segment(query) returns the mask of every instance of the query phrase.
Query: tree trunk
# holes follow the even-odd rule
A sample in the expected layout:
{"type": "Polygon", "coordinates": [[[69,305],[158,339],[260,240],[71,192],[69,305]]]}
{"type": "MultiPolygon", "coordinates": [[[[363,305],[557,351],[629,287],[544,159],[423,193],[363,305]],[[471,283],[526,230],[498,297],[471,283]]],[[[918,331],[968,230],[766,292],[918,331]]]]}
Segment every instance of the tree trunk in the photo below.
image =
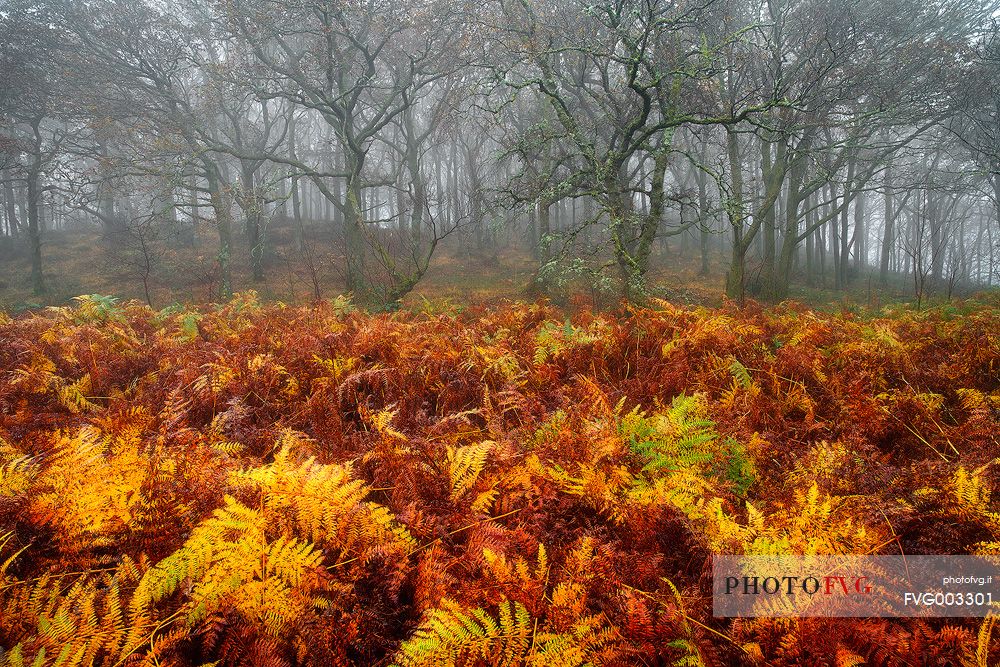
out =
{"type": "Polygon", "coordinates": [[[293,247],[296,253],[302,253],[305,247],[304,232],[304,227],[301,212],[301,205],[299,193],[299,176],[289,174],[288,184],[289,192],[289,198],[291,201],[289,218],[292,224],[293,240],[293,247]]]}
{"type": "Polygon", "coordinates": [[[364,194],[361,184],[361,162],[355,157],[345,153],[349,176],[345,185],[346,199],[344,209],[344,224],[347,289],[363,299],[368,292],[364,274],[365,270],[364,254],[365,250],[364,233],[364,194]]]}
{"type": "Polygon", "coordinates": [[[535,220],[537,244],[536,254],[541,267],[545,266],[551,258],[549,254],[551,246],[551,201],[543,196],[536,203],[536,211],[535,220]]]}
{"type": "Polygon", "coordinates": [[[606,191],[611,200],[612,238],[623,284],[623,296],[629,301],[645,299],[645,276],[649,268],[649,260],[656,235],[662,220],[665,197],[664,182],[670,152],[662,147],[655,155],[651,179],[651,193],[648,211],[640,215],[634,211],[626,181],[626,164],[615,170],[618,179],[606,184],[606,191]],[[636,219],[638,215],[638,229],[636,229],[636,219]]]}
{"type": "Polygon", "coordinates": [[[941,284],[943,275],[944,253],[942,238],[942,229],[944,214],[944,202],[940,201],[938,195],[932,195],[928,188],[928,196],[927,219],[930,231],[930,259],[931,279],[930,288],[934,289],[941,284]]]}
{"type": "Polygon", "coordinates": [[[831,250],[832,258],[833,289],[841,289],[840,257],[841,251],[839,225],[836,213],[837,201],[837,185],[831,181],[829,184],[830,217],[829,222],[829,245],[831,250]]]}
{"type": "Polygon", "coordinates": [[[730,199],[726,203],[727,214],[733,234],[730,265],[726,275],[725,291],[729,298],[738,300],[742,304],[745,297],[745,269],[746,255],[750,242],[746,237],[743,187],[743,171],[738,142],[738,136],[734,129],[727,125],[727,152],[731,173],[732,189],[730,199]]]}
{"type": "Polygon", "coordinates": [[[419,158],[419,148],[412,116],[412,106],[408,106],[403,116],[406,146],[405,158],[409,176],[413,190],[412,203],[412,210],[410,214],[410,233],[414,243],[420,244],[423,230],[423,217],[427,203],[426,184],[420,169],[419,158]]]}
{"type": "MultiPolygon", "coordinates": [[[[815,232],[810,232],[806,238],[806,254],[805,263],[806,285],[811,287],[815,284],[814,267],[815,243],[815,232]]],[[[809,224],[810,215],[807,219],[807,224],[809,224]]]]}
{"type": "MultiPolygon", "coordinates": [[[[40,211],[39,206],[40,191],[39,174],[36,163],[29,171],[27,181],[27,211],[28,233],[30,246],[31,266],[31,279],[32,287],[34,295],[41,295],[46,292],[46,288],[42,268],[40,211]]],[[[36,157],[35,162],[40,162],[36,157]]]]}
{"type": "MultiPolygon", "coordinates": [[[[807,135],[800,141],[790,163],[786,163],[787,155],[780,144],[778,153],[783,171],[777,176],[783,176],[787,184],[785,202],[781,212],[784,218],[780,254],[776,265],[774,265],[767,281],[762,287],[762,295],[770,301],[779,301],[787,298],[793,269],[802,236],[799,225],[799,208],[808,194],[804,194],[802,188],[805,177],[805,167],[804,160],[811,144],[811,135],[807,135]]],[[[771,187],[780,188],[780,181],[773,179],[771,187]]],[[[807,223],[805,235],[809,236],[810,230],[807,223]]],[[[774,196],[778,201],[777,191],[774,196]]]]}
{"type": "Polygon", "coordinates": [[[460,217],[459,210],[458,166],[457,141],[453,141],[450,146],[450,158],[449,163],[450,167],[449,176],[450,174],[449,211],[446,220],[446,225],[450,226],[457,225],[460,217]]]}
{"type": "Polygon", "coordinates": [[[848,163],[847,177],[844,185],[842,194],[843,202],[840,217],[838,234],[839,248],[837,266],[837,288],[843,290],[847,289],[849,269],[849,206],[850,192],[853,182],[855,162],[852,157],[848,163]]]}
{"type": "Polygon", "coordinates": [[[12,175],[9,170],[5,170],[0,176],[3,180],[3,184],[5,208],[5,213],[10,236],[16,237],[20,230],[20,223],[16,214],[16,209],[15,194],[12,179],[12,175]]]}
{"type": "Polygon", "coordinates": [[[225,192],[219,175],[211,168],[207,177],[211,203],[215,214],[219,243],[217,258],[219,273],[219,290],[218,295],[221,300],[229,300],[233,293],[231,274],[232,235],[231,207],[225,192]]]}
{"type": "Polygon", "coordinates": [[[262,211],[262,201],[257,191],[256,175],[253,165],[248,161],[242,161],[240,173],[241,187],[239,202],[245,217],[245,231],[249,252],[249,262],[253,280],[258,283],[264,279],[263,259],[264,251],[264,240],[261,227],[262,211]]]}
{"type": "MultiPolygon", "coordinates": [[[[773,299],[775,291],[775,245],[776,209],[773,203],[764,210],[761,228],[761,264],[760,279],[761,283],[758,293],[768,299],[773,299]]],[[[772,179],[776,177],[776,170],[782,167],[773,163],[771,154],[772,144],[769,140],[761,139],[761,173],[763,181],[770,186],[772,179]]]]}
{"type": "Polygon", "coordinates": [[[707,182],[708,176],[704,171],[699,169],[696,177],[698,189],[700,240],[700,268],[699,275],[706,276],[709,274],[709,246],[710,240],[709,217],[709,206],[707,190],[707,182]]]}
{"type": "Polygon", "coordinates": [[[31,280],[34,295],[41,295],[47,292],[43,274],[41,248],[42,243],[41,198],[42,139],[40,130],[41,118],[36,118],[31,125],[34,139],[32,159],[27,173],[26,194],[27,216],[31,261],[31,280]]]}
{"type": "Polygon", "coordinates": [[[863,274],[867,266],[867,247],[866,238],[867,232],[865,222],[865,192],[860,191],[855,198],[854,221],[855,257],[855,267],[856,271],[859,276],[863,274]]]}
{"type": "MultiPolygon", "coordinates": [[[[114,193],[114,188],[108,177],[108,173],[102,173],[102,179],[98,184],[98,213],[104,234],[109,239],[124,230],[124,224],[116,217],[114,193]]],[[[100,142],[99,149],[101,157],[107,159],[108,151],[105,142],[100,142]]],[[[102,165],[101,172],[105,171],[102,165]]]]}
{"type": "Polygon", "coordinates": [[[895,216],[893,206],[891,163],[885,171],[884,218],[884,225],[882,241],[880,251],[880,266],[879,281],[882,288],[887,287],[890,263],[890,259],[895,237],[895,216]]]}

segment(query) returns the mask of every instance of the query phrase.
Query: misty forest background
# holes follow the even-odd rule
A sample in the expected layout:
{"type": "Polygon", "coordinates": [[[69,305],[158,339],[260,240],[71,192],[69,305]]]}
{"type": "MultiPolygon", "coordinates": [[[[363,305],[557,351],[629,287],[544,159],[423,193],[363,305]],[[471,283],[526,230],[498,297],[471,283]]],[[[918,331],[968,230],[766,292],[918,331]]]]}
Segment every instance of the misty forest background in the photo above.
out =
{"type": "Polygon", "coordinates": [[[859,298],[945,299],[1000,283],[1000,37],[995,0],[735,0],[580,2],[568,0],[395,1],[245,0],[12,0],[0,7],[0,304],[15,310],[95,291],[140,298],[159,308],[174,301],[215,301],[250,287],[272,298],[306,301],[346,292],[371,307],[393,307],[408,295],[585,296],[595,305],[658,296],[733,300],[831,297],[834,289],[859,298]]]}

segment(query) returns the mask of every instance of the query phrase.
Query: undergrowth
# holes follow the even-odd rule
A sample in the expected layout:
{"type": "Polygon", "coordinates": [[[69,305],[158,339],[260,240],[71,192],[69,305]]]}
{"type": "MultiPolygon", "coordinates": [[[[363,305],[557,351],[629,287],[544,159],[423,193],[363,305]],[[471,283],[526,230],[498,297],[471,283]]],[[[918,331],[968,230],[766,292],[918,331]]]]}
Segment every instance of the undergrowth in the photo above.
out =
{"type": "Polygon", "coordinates": [[[1000,553],[1000,508],[995,500],[1000,449],[1000,313],[988,307],[895,313],[880,317],[822,314],[799,307],[679,308],[664,302],[612,316],[582,312],[570,318],[541,304],[366,315],[343,299],[308,309],[263,303],[248,292],[219,307],[151,309],[94,295],[73,305],[0,321],[0,665],[734,665],[988,665],[1000,658],[991,620],[714,619],[711,614],[711,554],[1000,553]]]}

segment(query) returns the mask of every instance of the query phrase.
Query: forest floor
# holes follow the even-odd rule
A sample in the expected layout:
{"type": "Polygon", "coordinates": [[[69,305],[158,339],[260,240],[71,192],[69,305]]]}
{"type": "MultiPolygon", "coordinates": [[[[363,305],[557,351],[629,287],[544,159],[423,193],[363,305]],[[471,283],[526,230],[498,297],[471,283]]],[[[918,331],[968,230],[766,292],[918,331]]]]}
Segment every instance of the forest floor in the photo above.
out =
{"type": "Polygon", "coordinates": [[[682,306],[660,301],[647,308],[598,313],[519,303],[364,314],[342,297],[305,307],[268,303],[247,291],[222,306],[178,306],[159,311],[92,295],[65,306],[0,320],[0,664],[175,665],[954,665],[986,667],[1000,659],[999,633],[983,619],[722,619],[711,616],[712,554],[996,554],[1000,549],[1000,302],[966,303],[922,310],[894,306],[878,313],[822,312],[799,306],[682,306]]]}
{"type": "MultiPolygon", "coordinates": [[[[80,294],[112,295],[122,299],[145,299],[140,263],[136,254],[120,250],[121,243],[109,245],[96,230],[69,230],[49,233],[42,251],[48,292],[41,297],[31,294],[29,255],[23,241],[0,240],[0,309],[15,312],[41,305],[65,305],[80,294]]],[[[456,239],[447,239],[433,258],[426,276],[403,302],[406,306],[420,309],[430,303],[462,306],[490,304],[505,300],[535,300],[529,289],[537,264],[525,245],[516,243],[495,253],[482,252],[456,239]]],[[[254,289],[263,299],[298,304],[333,298],[345,290],[338,244],[323,234],[321,225],[310,225],[305,251],[294,251],[289,226],[276,223],[269,230],[269,250],[264,281],[253,281],[248,268],[248,250],[237,235],[232,264],[234,290],[254,289]]],[[[219,287],[213,236],[206,230],[201,231],[194,248],[174,243],[161,245],[168,248],[151,257],[148,283],[153,308],[161,308],[174,303],[208,303],[216,301],[219,287]]],[[[717,249],[710,254],[709,275],[701,275],[696,249],[675,248],[657,250],[648,279],[653,296],[681,304],[719,306],[723,301],[723,286],[727,257],[717,249]]],[[[873,289],[868,277],[859,277],[846,292],[823,287],[794,286],[791,297],[822,309],[870,307],[912,299],[912,286],[901,282],[886,290],[873,289]]],[[[614,294],[599,293],[578,281],[552,298],[554,303],[565,307],[614,308],[617,304],[614,294]]]]}

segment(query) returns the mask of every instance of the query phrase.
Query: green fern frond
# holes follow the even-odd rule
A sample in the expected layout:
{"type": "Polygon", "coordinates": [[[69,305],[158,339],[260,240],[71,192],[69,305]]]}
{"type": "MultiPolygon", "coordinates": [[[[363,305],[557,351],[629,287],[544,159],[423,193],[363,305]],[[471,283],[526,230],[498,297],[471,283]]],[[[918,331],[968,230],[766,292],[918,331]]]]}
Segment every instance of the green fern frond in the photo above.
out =
{"type": "Polygon", "coordinates": [[[72,299],[76,302],[76,308],[73,312],[73,318],[76,323],[81,324],[91,322],[100,322],[109,320],[124,321],[124,313],[115,296],[95,294],[77,296],[72,299]]]}
{"type": "Polygon", "coordinates": [[[737,359],[733,357],[729,367],[730,372],[732,375],[743,389],[749,389],[753,383],[753,381],[748,369],[737,359]]]}
{"type": "Polygon", "coordinates": [[[396,667],[450,666],[461,667],[485,664],[513,667],[582,667],[595,664],[599,654],[619,637],[613,628],[605,625],[602,615],[579,617],[567,631],[559,632],[549,628],[539,619],[533,618],[523,604],[506,600],[501,601],[496,616],[481,608],[469,610],[450,600],[444,600],[440,607],[430,612],[426,620],[402,646],[396,656],[396,667]]]}
{"type": "Polygon", "coordinates": [[[702,398],[698,395],[687,396],[682,394],[674,398],[670,409],[662,415],[648,417],[637,408],[622,418],[619,429],[631,450],[646,462],[642,470],[655,474],[661,472],[701,466],[712,459],[713,453],[708,446],[718,437],[714,430],[714,423],[704,417],[704,406],[702,398]]]}
{"type": "Polygon", "coordinates": [[[576,327],[567,319],[562,327],[551,321],[546,321],[538,330],[535,337],[536,346],[533,356],[534,365],[540,365],[552,359],[559,357],[564,351],[591,344],[600,340],[604,332],[605,324],[599,320],[595,320],[589,327],[576,327]]]}
{"type": "Polygon", "coordinates": [[[58,388],[57,393],[60,403],[72,413],[88,412],[100,410],[101,406],[91,401],[87,395],[91,390],[91,375],[88,373],[83,375],[80,379],[74,382],[68,383],[58,388]]]}
{"type": "Polygon", "coordinates": [[[530,646],[534,626],[526,608],[519,603],[507,601],[500,604],[498,618],[479,608],[470,611],[449,600],[443,600],[442,606],[432,611],[426,620],[402,646],[397,656],[398,667],[412,667],[438,665],[474,665],[481,659],[488,659],[493,665],[522,665],[524,657],[530,646]]]}

